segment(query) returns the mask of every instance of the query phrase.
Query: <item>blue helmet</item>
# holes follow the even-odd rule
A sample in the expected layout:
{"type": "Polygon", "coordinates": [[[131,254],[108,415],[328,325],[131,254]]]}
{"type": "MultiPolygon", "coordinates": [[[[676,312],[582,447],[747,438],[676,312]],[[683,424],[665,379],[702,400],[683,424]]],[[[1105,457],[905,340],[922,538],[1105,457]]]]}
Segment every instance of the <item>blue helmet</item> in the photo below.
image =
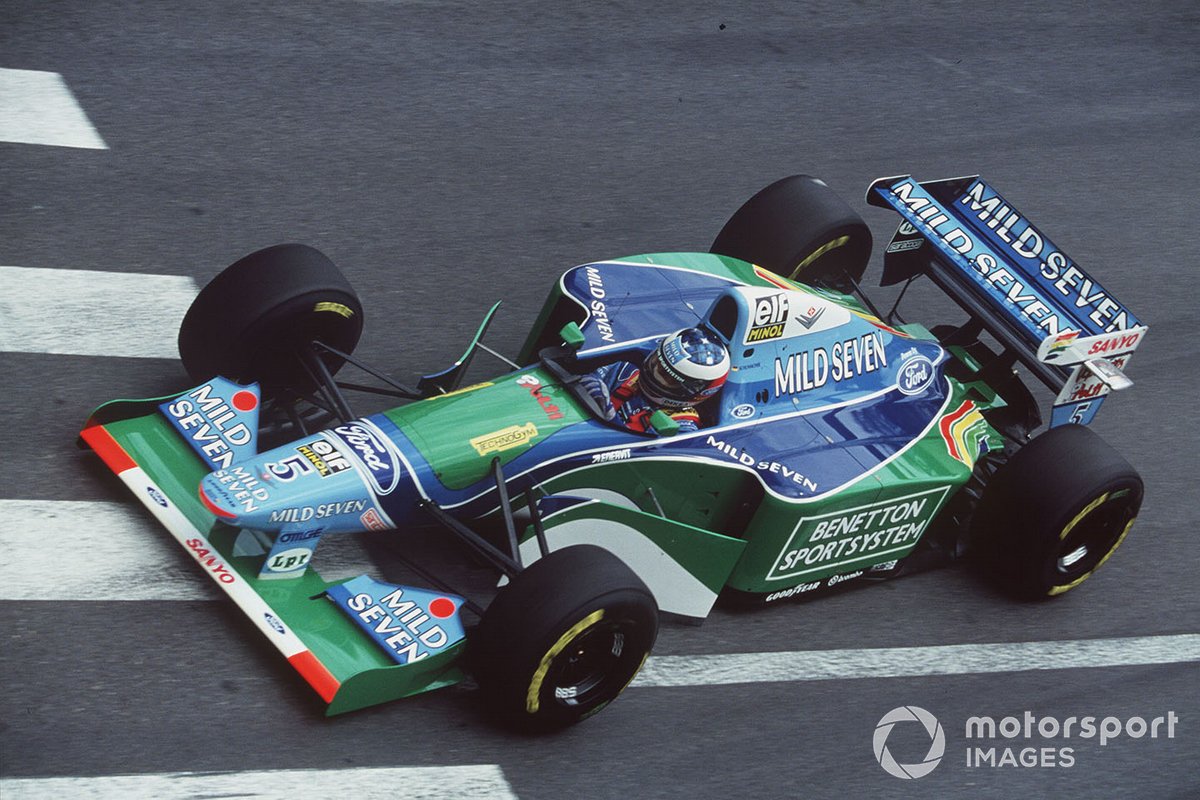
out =
{"type": "Polygon", "coordinates": [[[647,399],[658,405],[673,408],[682,408],[694,405],[716,394],[724,383],[729,373],[730,357],[726,348],[715,336],[700,328],[686,328],[667,336],[644,360],[639,380],[640,389],[647,399]]]}

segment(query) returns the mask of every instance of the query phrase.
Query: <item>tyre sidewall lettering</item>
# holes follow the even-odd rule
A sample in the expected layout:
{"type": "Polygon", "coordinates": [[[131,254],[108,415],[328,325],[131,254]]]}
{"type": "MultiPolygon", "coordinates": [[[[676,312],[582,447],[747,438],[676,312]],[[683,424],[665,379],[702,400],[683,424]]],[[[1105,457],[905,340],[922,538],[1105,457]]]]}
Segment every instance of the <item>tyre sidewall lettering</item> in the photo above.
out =
{"type": "Polygon", "coordinates": [[[526,697],[526,711],[530,714],[537,714],[540,708],[540,696],[545,678],[555,658],[574,640],[601,621],[605,615],[605,609],[601,608],[584,617],[562,634],[559,638],[547,651],[541,659],[531,678],[526,697]]]}

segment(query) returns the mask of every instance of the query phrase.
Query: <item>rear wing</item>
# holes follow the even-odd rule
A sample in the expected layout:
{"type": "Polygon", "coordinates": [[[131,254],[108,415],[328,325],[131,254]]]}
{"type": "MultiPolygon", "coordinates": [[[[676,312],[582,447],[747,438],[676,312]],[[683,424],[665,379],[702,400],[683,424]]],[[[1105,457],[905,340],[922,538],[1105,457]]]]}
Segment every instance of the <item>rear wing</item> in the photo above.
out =
{"type": "Polygon", "coordinates": [[[1148,328],[988,184],[975,175],[920,183],[908,175],[878,179],[869,187],[866,200],[870,205],[895,209],[904,219],[885,251],[883,285],[892,285],[924,273],[971,316],[967,328],[988,331],[1002,346],[1001,363],[1006,368],[1018,361],[1056,394],[1050,425],[1090,423],[1108,391],[1132,385],[1123,371],[1148,328]]]}

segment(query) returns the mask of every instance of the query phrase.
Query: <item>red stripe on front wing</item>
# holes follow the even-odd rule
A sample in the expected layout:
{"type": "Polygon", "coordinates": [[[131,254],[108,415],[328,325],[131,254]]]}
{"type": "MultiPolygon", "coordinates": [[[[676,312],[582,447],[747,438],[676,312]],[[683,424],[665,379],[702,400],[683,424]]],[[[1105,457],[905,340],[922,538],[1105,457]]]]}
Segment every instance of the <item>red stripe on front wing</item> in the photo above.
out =
{"type": "Polygon", "coordinates": [[[225,510],[216,505],[207,495],[204,491],[202,485],[198,489],[198,496],[202,503],[210,512],[219,517],[223,517],[231,520],[237,516],[233,513],[225,510]]]}
{"type": "Polygon", "coordinates": [[[314,655],[311,651],[305,650],[288,658],[289,662],[300,674],[318,693],[326,703],[332,702],[341,684],[314,655]]]}
{"type": "Polygon", "coordinates": [[[113,472],[119,474],[138,465],[133,459],[102,425],[96,425],[84,429],[79,436],[96,452],[113,472]]]}

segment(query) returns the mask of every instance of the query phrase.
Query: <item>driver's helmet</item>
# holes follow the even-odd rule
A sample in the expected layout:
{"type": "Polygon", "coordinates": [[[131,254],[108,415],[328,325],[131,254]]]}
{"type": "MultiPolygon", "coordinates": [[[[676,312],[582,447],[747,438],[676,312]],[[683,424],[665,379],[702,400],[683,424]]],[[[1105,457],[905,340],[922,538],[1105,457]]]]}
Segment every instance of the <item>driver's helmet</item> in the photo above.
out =
{"type": "Polygon", "coordinates": [[[730,366],[730,356],[724,345],[710,333],[700,328],[685,328],[666,337],[644,360],[638,382],[643,395],[652,403],[669,408],[683,408],[695,405],[717,393],[726,380],[730,366]]]}

